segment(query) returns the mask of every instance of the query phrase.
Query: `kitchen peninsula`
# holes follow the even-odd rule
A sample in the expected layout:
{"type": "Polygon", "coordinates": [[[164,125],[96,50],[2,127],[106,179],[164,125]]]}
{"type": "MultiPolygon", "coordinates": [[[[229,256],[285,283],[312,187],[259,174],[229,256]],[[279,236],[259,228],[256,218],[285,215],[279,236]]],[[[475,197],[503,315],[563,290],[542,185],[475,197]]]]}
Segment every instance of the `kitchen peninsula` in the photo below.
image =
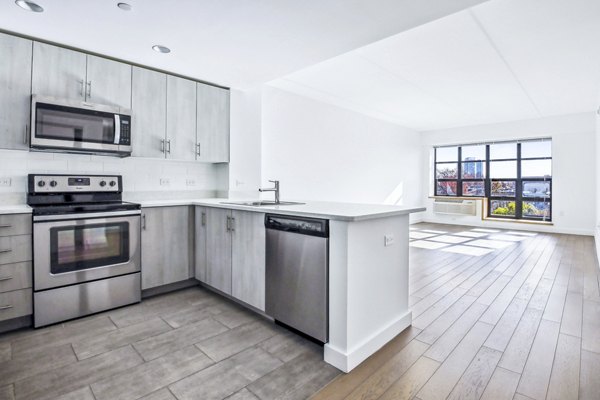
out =
{"type": "Polygon", "coordinates": [[[172,200],[141,201],[142,208],[177,206],[195,206],[198,221],[198,207],[205,208],[320,218],[329,220],[330,239],[329,244],[329,342],[325,344],[324,360],[345,372],[350,371],[410,325],[412,318],[408,305],[408,272],[409,214],[424,211],[424,208],[411,208],[395,206],[323,202],[309,202],[305,204],[280,206],[247,206],[223,203],[231,200],[218,199],[172,200]]]}

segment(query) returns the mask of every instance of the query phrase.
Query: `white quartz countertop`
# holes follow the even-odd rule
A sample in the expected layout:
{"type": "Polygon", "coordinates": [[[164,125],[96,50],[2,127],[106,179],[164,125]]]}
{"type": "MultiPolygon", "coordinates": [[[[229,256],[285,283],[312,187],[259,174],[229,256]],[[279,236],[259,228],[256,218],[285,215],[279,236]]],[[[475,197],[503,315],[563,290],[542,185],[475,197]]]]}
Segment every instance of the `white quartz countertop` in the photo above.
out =
{"type": "Polygon", "coordinates": [[[238,210],[281,214],[311,217],[347,221],[357,221],[396,216],[425,211],[425,207],[405,207],[389,205],[364,204],[333,202],[308,201],[304,204],[288,205],[253,206],[230,204],[223,204],[223,202],[237,202],[245,200],[237,200],[218,198],[210,199],[162,200],[138,201],[143,207],[154,207],[188,205],[195,205],[238,210]]]}
{"type": "Polygon", "coordinates": [[[32,213],[32,208],[25,204],[17,204],[15,205],[4,205],[0,206],[0,215],[13,214],[17,214],[32,213]]]}

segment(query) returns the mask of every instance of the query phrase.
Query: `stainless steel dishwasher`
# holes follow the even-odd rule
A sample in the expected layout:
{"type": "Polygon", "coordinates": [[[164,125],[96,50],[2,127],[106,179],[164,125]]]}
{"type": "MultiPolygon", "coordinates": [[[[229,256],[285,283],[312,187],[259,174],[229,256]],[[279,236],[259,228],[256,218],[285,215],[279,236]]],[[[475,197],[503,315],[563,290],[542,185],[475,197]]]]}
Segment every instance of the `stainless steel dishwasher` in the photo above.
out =
{"type": "Polygon", "coordinates": [[[267,214],[265,218],[266,236],[266,313],[277,321],[324,343],[328,342],[328,247],[329,227],[328,220],[282,215],[267,214]]]}

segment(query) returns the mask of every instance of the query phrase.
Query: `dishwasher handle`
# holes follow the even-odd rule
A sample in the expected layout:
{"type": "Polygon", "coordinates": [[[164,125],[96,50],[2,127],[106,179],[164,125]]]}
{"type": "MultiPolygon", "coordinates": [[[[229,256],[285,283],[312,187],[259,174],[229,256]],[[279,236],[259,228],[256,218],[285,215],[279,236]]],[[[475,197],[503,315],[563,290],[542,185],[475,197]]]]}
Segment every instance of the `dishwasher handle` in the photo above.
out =
{"type": "Polygon", "coordinates": [[[265,225],[266,229],[269,229],[305,235],[327,238],[329,237],[329,221],[325,219],[320,219],[285,215],[269,214],[265,214],[265,225]]]}

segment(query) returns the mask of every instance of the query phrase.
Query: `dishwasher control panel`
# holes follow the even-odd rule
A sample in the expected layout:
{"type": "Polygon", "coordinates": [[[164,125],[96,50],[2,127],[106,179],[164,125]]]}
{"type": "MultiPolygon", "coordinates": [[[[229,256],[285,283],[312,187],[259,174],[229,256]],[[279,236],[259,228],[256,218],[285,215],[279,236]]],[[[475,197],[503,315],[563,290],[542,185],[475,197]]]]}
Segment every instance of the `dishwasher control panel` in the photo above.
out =
{"type": "Polygon", "coordinates": [[[328,220],[282,215],[267,214],[265,217],[265,227],[268,229],[272,229],[303,234],[308,235],[324,237],[328,237],[329,234],[328,229],[328,220]]]}

